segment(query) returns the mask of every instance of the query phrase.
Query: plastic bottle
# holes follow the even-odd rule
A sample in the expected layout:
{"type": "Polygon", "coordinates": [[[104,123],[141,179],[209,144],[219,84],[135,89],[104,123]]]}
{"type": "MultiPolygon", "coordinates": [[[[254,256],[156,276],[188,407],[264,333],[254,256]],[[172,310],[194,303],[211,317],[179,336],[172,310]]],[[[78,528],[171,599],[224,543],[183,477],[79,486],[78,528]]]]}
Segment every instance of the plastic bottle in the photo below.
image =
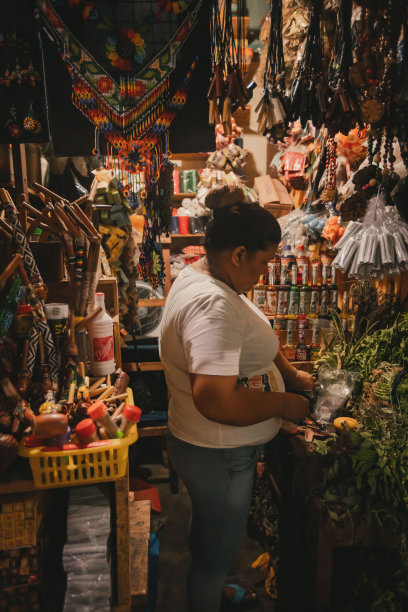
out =
{"type": "Polygon", "coordinates": [[[261,277],[258,282],[253,289],[253,301],[254,305],[258,307],[261,311],[265,312],[266,292],[266,287],[263,282],[263,278],[261,277]]]}
{"type": "Polygon", "coordinates": [[[292,267],[292,282],[290,290],[288,312],[288,314],[297,316],[299,314],[300,294],[300,290],[297,284],[297,274],[296,267],[292,267]]]}
{"type": "Polygon", "coordinates": [[[281,274],[280,281],[281,285],[283,285],[290,281],[293,266],[296,266],[296,260],[291,250],[291,245],[283,245],[283,252],[281,258],[281,274]]]}
{"type": "Polygon", "coordinates": [[[297,284],[300,285],[302,284],[304,270],[308,268],[308,259],[306,254],[304,245],[298,245],[296,251],[297,278],[297,284]]]}
{"type": "Polygon", "coordinates": [[[313,327],[312,342],[309,351],[310,358],[313,362],[318,358],[320,351],[321,346],[320,345],[320,337],[319,320],[316,318],[313,322],[313,327]]]}
{"type": "Polygon", "coordinates": [[[344,291],[342,301],[342,311],[340,315],[341,323],[343,331],[346,333],[348,329],[348,301],[349,297],[347,291],[344,291]]]}
{"type": "Polygon", "coordinates": [[[318,315],[320,302],[319,295],[319,288],[317,284],[318,272],[318,268],[316,265],[312,267],[312,280],[311,291],[310,312],[310,316],[315,317],[318,315]]]}
{"type": "Polygon", "coordinates": [[[300,295],[299,314],[308,315],[310,311],[311,294],[311,290],[308,284],[308,267],[306,266],[303,270],[302,281],[302,285],[300,291],[300,295]]]}
{"type": "Polygon", "coordinates": [[[329,294],[328,277],[328,273],[329,267],[323,263],[322,270],[322,283],[321,290],[320,313],[322,315],[327,315],[329,306],[329,294]]]}
{"type": "MultiPolygon", "coordinates": [[[[272,265],[273,267],[275,278],[275,283],[276,285],[280,285],[281,268],[281,258],[277,255],[276,254],[273,260],[272,259],[268,266],[270,271],[272,270],[272,265]]],[[[275,284],[273,283],[272,283],[270,279],[268,284],[275,284]]]]}
{"type": "Polygon", "coordinates": [[[334,266],[332,266],[331,284],[329,288],[330,293],[329,302],[329,307],[337,312],[338,308],[338,287],[335,281],[336,281],[336,270],[334,266]]]}
{"type": "Polygon", "coordinates": [[[277,314],[283,316],[287,315],[288,311],[289,299],[291,285],[290,287],[290,281],[280,286],[278,297],[277,314]]]}
{"type": "Polygon", "coordinates": [[[307,320],[305,316],[300,316],[298,320],[299,322],[299,336],[298,343],[296,349],[296,361],[307,361],[309,358],[309,352],[307,347],[305,343],[305,328],[307,320]]]}
{"type": "Polygon", "coordinates": [[[123,410],[122,417],[121,425],[120,429],[124,436],[127,436],[135,423],[139,421],[142,411],[138,406],[126,405],[123,410]]]}
{"type": "Polygon", "coordinates": [[[296,346],[294,343],[294,333],[296,322],[296,318],[287,318],[287,336],[286,343],[283,348],[283,351],[286,357],[290,361],[294,361],[296,356],[296,346]]]}
{"type": "Polygon", "coordinates": [[[317,268],[316,279],[316,285],[318,284],[318,280],[319,276],[321,262],[316,243],[309,246],[309,257],[310,273],[309,278],[312,279],[313,277],[313,270],[317,268]]]}
{"type": "Polygon", "coordinates": [[[90,344],[91,372],[96,376],[102,376],[111,374],[115,371],[114,350],[113,323],[112,319],[107,313],[105,309],[105,298],[104,293],[95,293],[95,299],[94,303],[95,309],[101,306],[102,310],[92,322],[89,326],[89,340],[90,344]]]}
{"type": "Polygon", "coordinates": [[[283,349],[282,328],[282,323],[287,321],[286,320],[285,318],[277,315],[274,319],[273,322],[273,328],[278,337],[279,343],[279,349],[283,349]]]}
{"type": "Polygon", "coordinates": [[[265,313],[269,315],[275,315],[277,311],[279,288],[275,285],[268,285],[266,288],[266,300],[265,313]]]}

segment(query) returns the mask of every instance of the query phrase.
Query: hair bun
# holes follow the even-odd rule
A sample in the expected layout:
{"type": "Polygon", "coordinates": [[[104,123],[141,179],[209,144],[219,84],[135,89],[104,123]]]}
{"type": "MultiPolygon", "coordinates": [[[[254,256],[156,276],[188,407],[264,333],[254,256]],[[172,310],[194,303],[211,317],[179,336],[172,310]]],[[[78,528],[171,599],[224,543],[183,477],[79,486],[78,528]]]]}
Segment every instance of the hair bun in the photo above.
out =
{"type": "Polygon", "coordinates": [[[222,185],[220,186],[216,186],[211,189],[206,196],[205,201],[205,205],[215,213],[221,209],[231,205],[247,201],[243,189],[237,186],[222,185]]]}

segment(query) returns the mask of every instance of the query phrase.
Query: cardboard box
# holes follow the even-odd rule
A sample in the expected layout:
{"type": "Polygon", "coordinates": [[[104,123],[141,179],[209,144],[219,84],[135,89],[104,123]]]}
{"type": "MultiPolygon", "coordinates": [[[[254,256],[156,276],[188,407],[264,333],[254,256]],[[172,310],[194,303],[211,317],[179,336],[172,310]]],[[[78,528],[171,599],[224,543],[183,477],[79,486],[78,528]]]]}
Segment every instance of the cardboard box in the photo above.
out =
{"type": "Polygon", "coordinates": [[[285,186],[277,179],[272,178],[268,175],[255,177],[254,184],[254,191],[258,194],[260,205],[270,212],[276,219],[290,212],[293,208],[293,202],[285,186]]]}

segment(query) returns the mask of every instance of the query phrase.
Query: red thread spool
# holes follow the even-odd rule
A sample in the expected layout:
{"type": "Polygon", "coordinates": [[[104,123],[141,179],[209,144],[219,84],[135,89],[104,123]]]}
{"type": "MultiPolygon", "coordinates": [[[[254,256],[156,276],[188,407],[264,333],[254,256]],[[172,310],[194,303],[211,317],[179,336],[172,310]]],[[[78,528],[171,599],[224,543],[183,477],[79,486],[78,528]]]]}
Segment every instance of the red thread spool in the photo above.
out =
{"type": "Polygon", "coordinates": [[[190,217],[188,216],[178,216],[179,226],[179,233],[184,235],[189,234],[190,217]]]}

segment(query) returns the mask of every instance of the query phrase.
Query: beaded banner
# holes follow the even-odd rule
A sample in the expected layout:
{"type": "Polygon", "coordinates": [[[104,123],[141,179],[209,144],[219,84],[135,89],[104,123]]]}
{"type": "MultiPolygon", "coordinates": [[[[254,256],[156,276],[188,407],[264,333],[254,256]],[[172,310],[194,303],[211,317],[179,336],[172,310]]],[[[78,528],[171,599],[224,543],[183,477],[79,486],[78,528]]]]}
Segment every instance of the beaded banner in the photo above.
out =
{"type": "MultiPolygon", "coordinates": [[[[96,140],[95,153],[97,152],[99,135],[103,134],[108,142],[117,150],[124,148],[125,144],[140,138],[156,121],[162,115],[168,96],[170,74],[176,66],[176,55],[194,27],[202,0],[196,1],[190,11],[190,2],[177,3],[177,14],[182,14],[184,18],[173,33],[167,32],[166,44],[144,67],[137,70],[138,63],[146,60],[144,41],[139,34],[129,27],[121,27],[115,36],[111,34],[106,38],[106,55],[111,65],[118,75],[116,81],[107,71],[91,54],[67,27],[56,8],[60,3],[43,0],[37,0],[46,28],[58,46],[61,55],[69,70],[73,85],[72,98],[75,105],[96,127],[96,140]]],[[[156,14],[156,19],[161,20],[160,14],[156,14]]]]}
{"type": "Polygon", "coordinates": [[[194,61],[182,85],[171,98],[169,93],[170,75],[176,66],[176,55],[195,26],[202,0],[181,0],[169,2],[165,0],[122,0],[112,3],[101,0],[90,3],[83,0],[38,0],[45,31],[55,43],[69,71],[72,81],[72,99],[74,104],[95,127],[95,145],[93,153],[105,156],[105,164],[110,167],[117,181],[118,188],[134,209],[142,199],[145,223],[139,270],[141,276],[156,286],[164,283],[164,268],[159,234],[167,229],[160,214],[158,180],[168,163],[167,136],[170,124],[186,101],[188,83],[196,62],[194,61]],[[107,149],[101,151],[100,140],[102,135],[107,149]]]}

